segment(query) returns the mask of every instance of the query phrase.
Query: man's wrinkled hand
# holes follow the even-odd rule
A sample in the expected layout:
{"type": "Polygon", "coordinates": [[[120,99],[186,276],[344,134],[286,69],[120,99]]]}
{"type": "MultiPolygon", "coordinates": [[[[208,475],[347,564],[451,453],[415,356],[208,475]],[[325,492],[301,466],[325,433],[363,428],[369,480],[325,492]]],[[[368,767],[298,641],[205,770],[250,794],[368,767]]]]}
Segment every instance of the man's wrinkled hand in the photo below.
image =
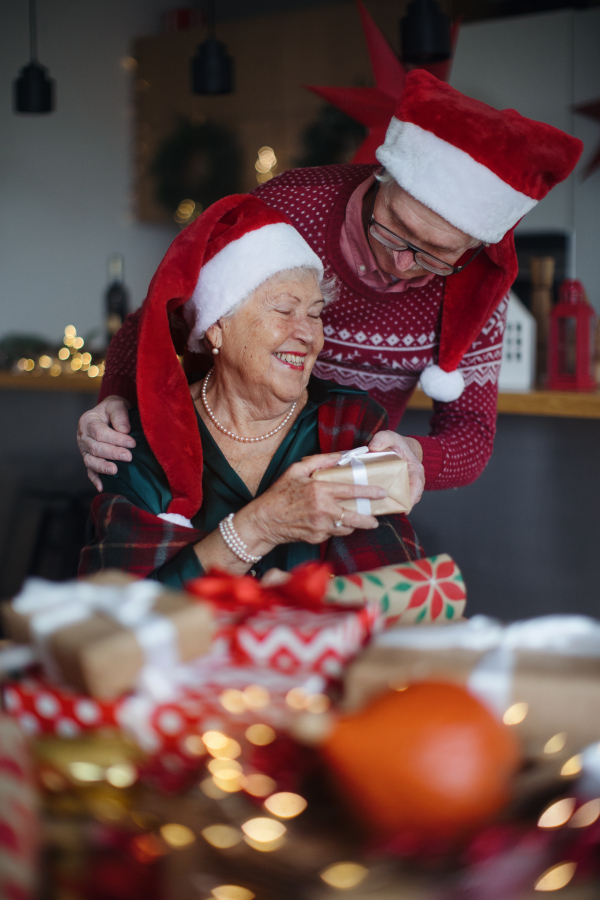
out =
{"type": "Polygon", "coordinates": [[[87,469],[88,476],[98,491],[103,491],[103,486],[99,474],[116,475],[117,466],[107,460],[131,461],[132,457],[130,450],[136,446],[134,438],[129,436],[130,426],[128,411],[131,403],[119,396],[111,394],[94,408],[84,413],[78,422],[77,443],[87,469]]]}
{"type": "Polygon", "coordinates": [[[422,495],[425,485],[424,468],[422,464],[423,452],[421,446],[417,439],[405,437],[391,431],[380,431],[373,438],[369,446],[369,452],[381,452],[387,450],[391,450],[408,463],[408,469],[411,505],[418,503],[422,495]]]}

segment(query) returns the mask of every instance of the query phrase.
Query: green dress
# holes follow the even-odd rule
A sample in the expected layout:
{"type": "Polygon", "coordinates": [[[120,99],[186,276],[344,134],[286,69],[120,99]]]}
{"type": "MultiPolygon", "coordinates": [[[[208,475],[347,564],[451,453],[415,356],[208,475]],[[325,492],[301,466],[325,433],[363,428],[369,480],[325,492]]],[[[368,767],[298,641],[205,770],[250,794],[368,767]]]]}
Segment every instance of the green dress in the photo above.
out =
{"type": "MultiPolygon", "coordinates": [[[[195,413],[203,449],[203,472],[202,476],[203,500],[201,508],[191,520],[193,525],[204,533],[211,533],[229,513],[238,511],[254,498],[243,481],[228,462],[199,415],[195,413]]],[[[144,436],[138,411],[133,409],[130,414],[131,434],[136,439],[136,447],[132,452],[133,460],[128,463],[119,462],[117,476],[103,476],[104,491],[125,496],[134,505],[155,515],[167,512],[172,497],[166,477],[144,436]]],[[[294,463],[306,457],[320,452],[318,429],[318,408],[336,394],[364,394],[361,390],[337,385],[312,376],[308,385],[308,400],[274,455],[260,483],[255,496],[259,498],[294,463]]],[[[300,542],[280,545],[272,549],[251,571],[259,577],[269,569],[275,567],[287,571],[301,563],[319,559],[320,546],[300,542]]],[[[152,574],[153,578],[175,587],[181,587],[187,580],[203,575],[203,569],[193,548],[190,544],[152,574]]]]}

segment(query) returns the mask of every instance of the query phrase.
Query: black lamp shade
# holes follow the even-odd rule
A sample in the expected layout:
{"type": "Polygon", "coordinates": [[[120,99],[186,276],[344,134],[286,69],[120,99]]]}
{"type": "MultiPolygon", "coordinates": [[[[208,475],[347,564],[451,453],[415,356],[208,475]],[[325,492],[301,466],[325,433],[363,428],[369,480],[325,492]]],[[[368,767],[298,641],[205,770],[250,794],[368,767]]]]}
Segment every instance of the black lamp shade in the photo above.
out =
{"type": "Polygon", "coordinates": [[[44,113],[51,112],[54,107],[54,80],[48,77],[46,67],[32,61],[21,69],[20,75],[14,82],[14,108],[16,112],[27,113],[44,113]]]}
{"type": "Polygon", "coordinates": [[[408,7],[407,14],[400,22],[400,29],[402,60],[407,63],[419,64],[439,62],[449,59],[452,53],[451,38],[451,26],[450,17],[443,13],[435,0],[412,0],[408,7]]]}
{"type": "Polygon", "coordinates": [[[226,45],[214,37],[211,37],[198,46],[197,51],[191,62],[192,89],[195,94],[215,95],[231,93],[234,89],[233,80],[233,59],[228,55],[226,45]]]}

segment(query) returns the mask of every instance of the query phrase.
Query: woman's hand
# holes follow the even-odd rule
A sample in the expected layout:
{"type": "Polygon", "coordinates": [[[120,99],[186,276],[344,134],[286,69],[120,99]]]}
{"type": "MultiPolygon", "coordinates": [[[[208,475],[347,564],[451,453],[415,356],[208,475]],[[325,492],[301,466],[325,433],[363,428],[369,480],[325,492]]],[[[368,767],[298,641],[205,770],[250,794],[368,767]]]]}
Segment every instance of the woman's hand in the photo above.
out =
{"type": "Polygon", "coordinates": [[[373,529],[379,525],[375,517],[343,509],[339,504],[343,500],[361,498],[373,500],[384,498],[387,494],[384,488],[313,480],[310,476],[315,471],[332,467],[341,457],[340,453],[313,455],[291,466],[286,473],[261,496],[250,503],[236,514],[234,524],[236,529],[249,548],[252,554],[263,555],[276,545],[294,542],[320,543],[334,536],[347,536],[356,528],[373,529]],[[340,527],[335,524],[341,517],[344,521],[340,527]]]}
{"type": "Polygon", "coordinates": [[[104,488],[98,474],[113,475],[117,473],[117,466],[107,460],[131,461],[132,456],[128,449],[136,446],[135,440],[128,434],[130,427],[128,412],[130,405],[128,401],[116,395],[110,395],[94,408],[84,413],[79,421],[77,442],[87,469],[87,475],[99,492],[104,488]]]}
{"type": "Polygon", "coordinates": [[[387,450],[391,450],[408,463],[408,469],[411,507],[420,501],[425,485],[424,468],[422,464],[423,453],[422,448],[418,441],[413,438],[404,437],[392,431],[380,431],[373,438],[369,446],[369,452],[381,452],[387,450]]]}

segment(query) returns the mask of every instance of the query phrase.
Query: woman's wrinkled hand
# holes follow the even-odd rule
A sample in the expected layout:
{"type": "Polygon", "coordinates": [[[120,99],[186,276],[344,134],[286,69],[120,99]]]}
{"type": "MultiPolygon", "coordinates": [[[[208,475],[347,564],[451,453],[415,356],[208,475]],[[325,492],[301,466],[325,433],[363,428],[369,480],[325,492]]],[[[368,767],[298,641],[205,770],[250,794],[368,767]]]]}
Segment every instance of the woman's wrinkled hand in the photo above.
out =
{"type": "Polygon", "coordinates": [[[341,453],[331,453],[312,456],[292,465],[283,476],[264,493],[237,513],[235,517],[235,528],[254,554],[262,555],[279,544],[298,542],[318,544],[335,536],[347,536],[357,528],[374,529],[379,525],[375,517],[344,509],[340,505],[340,501],[359,498],[374,500],[387,496],[385,489],[374,486],[364,486],[313,480],[310,476],[313,472],[331,467],[339,461],[341,453]],[[342,526],[334,524],[343,517],[342,526]]]}
{"type": "Polygon", "coordinates": [[[391,450],[408,463],[408,469],[411,506],[413,507],[420,501],[425,485],[425,476],[422,461],[423,454],[422,447],[416,439],[401,436],[393,431],[379,431],[373,438],[369,446],[369,452],[381,452],[387,450],[391,450]]]}
{"type": "Polygon", "coordinates": [[[128,401],[118,395],[110,395],[94,408],[84,413],[79,421],[77,437],[77,443],[87,469],[88,476],[98,491],[103,491],[102,480],[97,476],[101,474],[116,475],[117,466],[107,460],[131,461],[132,457],[130,450],[136,446],[135,439],[128,434],[130,427],[128,412],[130,405],[128,401]]]}

